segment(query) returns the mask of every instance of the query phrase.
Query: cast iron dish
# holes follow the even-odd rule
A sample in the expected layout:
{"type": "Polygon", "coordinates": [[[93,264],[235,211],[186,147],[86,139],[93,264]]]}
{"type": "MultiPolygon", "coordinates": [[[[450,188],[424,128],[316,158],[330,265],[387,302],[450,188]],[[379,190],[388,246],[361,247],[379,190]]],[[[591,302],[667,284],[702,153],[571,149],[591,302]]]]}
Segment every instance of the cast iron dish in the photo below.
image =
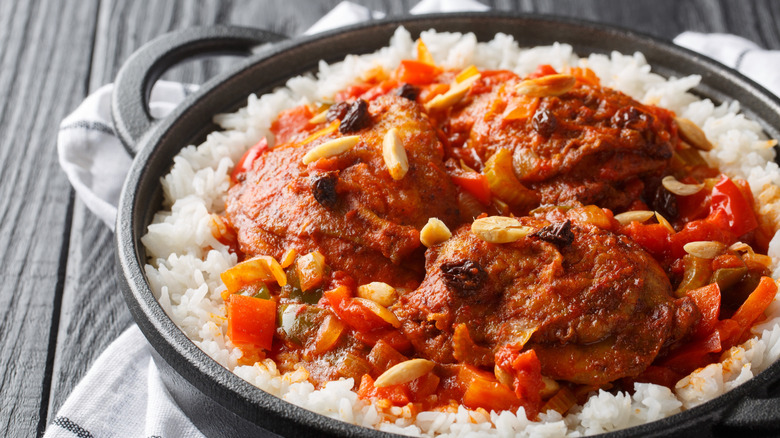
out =
{"type": "MultiPolygon", "coordinates": [[[[354,436],[378,437],[391,435],[332,420],[295,406],[266,393],[223,368],[192,343],[166,315],[151,292],[144,274],[146,255],[140,239],[161,203],[160,177],[167,173],[175,155],[186,145],[202,143],[207,133],[216,129],[212,115],[244,107],[248,94],[269,92],[289,78],[315,69],[319,60],[338,61],[346,55],[366,53],[386,45],[394,30],[402,24],[416,37],[423,30],[474,32],[479,40],[490,40],[497,31],[513,35],[522,47],[550,44],[556,41],[571,44],[578,55],[616,50],[625,53],[642,52],[656,73],[666,76],[702,75],[702,83],[695,92],[716,102],[739,99],[745,114],[759,122],[770,137],[780,138],[780,101],[759,86],[728,68],[668,43],[626,31],[583,22],[539,17],[491,13],[436,15],[379,21],[315,36],[283,41],[278,35],[255,29],[227,27],[196,28],[164,36],[143,47],[129,60],[117,77],[112,109],[116,131],[126,146],[136,157],[125,182],[119,208],[116,236],[117,256],[123,271],[123,292],[136,321],[154,348],[153,352],[164,382],[180,407],[206,436],[268,436],[270,431],[279,435],[354,436]],[[147,102],[152,83],[169,67],[186,58],[215,52],[252,54],[245,62],[204,85],[166,118],[154,121],[149,115],[147,102]],[[250,53],[254,46],[274,42],[257,53],[250,53]]],[[[772,398],[780,378],[780,362],[741,386],[705,404],[662,420],[609,434],[614,437],[643,436],[725,436],[737,433],[772,436],[780,427],[780,398],[772,398]]]]}

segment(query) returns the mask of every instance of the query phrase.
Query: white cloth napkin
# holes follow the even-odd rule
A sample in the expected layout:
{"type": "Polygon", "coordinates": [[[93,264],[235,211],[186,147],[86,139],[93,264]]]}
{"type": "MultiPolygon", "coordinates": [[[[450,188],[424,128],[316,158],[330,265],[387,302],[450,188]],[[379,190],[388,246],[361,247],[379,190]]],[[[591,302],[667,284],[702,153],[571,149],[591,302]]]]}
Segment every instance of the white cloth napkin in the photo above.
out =
{"type": "MultiPolygon", "coordinates": [[[[156,365],[151,359],[150,346],[137,326],[133,325],[111,344],[99,357],[62,406],[45,433],[44,438],[100,437],[203,437],[176,405],[160,379],[156,365]]],[[[120,189],[131,159],[115,135],[110,121],[110,98],[112,86],[107,84],[92,94],[70,115],[62,121],[58,137],[58,151],[60,162],[74,188],[86,206],[113,229],[120,189]]],[[[763,50],[752,42],[730,35],[685,32],[675,39],[675,43],[712,57],[725,64],[734,67],[775,93],[780,93],[780,52],[763,50]]],[[[382,16],[350,2],[342,2],[308,30],[309,34],[382,16]]],[[[193,90],[193,86],[161,81],[154,86],[151,97],[151,112],[154,117],[164,117],[193,90]]],[[[411,9],[410,13],[420,13],[487,10],[485,6],[472,0],[424,0],[411,9]]]]}
{"type": "Polygon", "coordinates": [[[694,32],[683,32],[674,39],[674,43],[681,46],[708,56],[738,71],[761,85],[776,95],[780,96],[780,51],[774,50],[765,50],[752,41],[730,34],[706,34],[694,32]]]}

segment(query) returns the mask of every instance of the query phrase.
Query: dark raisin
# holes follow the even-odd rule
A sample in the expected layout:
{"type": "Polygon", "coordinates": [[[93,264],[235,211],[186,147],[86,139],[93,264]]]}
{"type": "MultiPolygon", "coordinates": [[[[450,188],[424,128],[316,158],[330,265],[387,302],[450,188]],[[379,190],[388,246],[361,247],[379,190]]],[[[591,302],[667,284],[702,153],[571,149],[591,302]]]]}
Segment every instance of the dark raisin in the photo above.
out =
{"type": "Polygon", "coordinates": [[[487,277],[487,274],[481,266],[470,260],[464,260],[466,261],[449,262],[441,265],[441,269],[446,286],[460,297],[471,296],[480,289],[487,277]]]}
{"type": "Polygon", "coordinates": [[[396,90],[396,95],[402,97],[411,101],[416,101],[420,91],[418,87],[407,83],[405,83],[396,90]]]}
{"type": "Polygon", "coordinates": [[[639,110],[632,106],[619,108],[613,115],[611,121],[614,126],[621,128],[632,128],[637,122],[641,121],[644,115],[639,110]]]}
{"type": "Polygon", "coordinates": [[[532,119],[532,126],[535,131],[544,137],[548,137],[554,133],[557,127],[557,120],[554,114],[550,111],[546,109],[538,109],[535,113],[532,119]]]}
{"type": "Polygon", "coordinates": [[[326,119],[328,123],[330,123],[337,119],[339,120],[343,119],[350,107],[350,102],[339,102],[334,104],[327,110],[326,115],[326,119]]]}
{"type": "Polygon", "coordinates": [[[334,171],[329,171],[312,176],[312,192],[316,201],[324,207],[331,209],[334,208],[338,201],[338,196],[336,190],[336,186],[338,179],[338,172],[334,171]]]}
{"type": "Polygon", "coordinates": [[[552,224],[544,227],[532,235],[535,237],[548,242],[560,247],[565,247],[571,245],[575,237],[572,231],[572,225],[571,220],[566,220],[565,222],[552,224]]]}
{"type": "Polygon", "coordinates": [[[362,99],[359,99],[352,103],[341,121],[339,128],[340,133],[345,134],[356,132],[370,124],[371,118],[368,112],[368,105],[366,101],[362,99]]]}
{"type": "Polygon", "coordinates": [[[679,213],[676,196],[667,190],[663,185],[659,184],[654,192],[650,201],[650,205],[654,210],[660,212],[667,220],[673,220],[678,217],[679,213]]]}

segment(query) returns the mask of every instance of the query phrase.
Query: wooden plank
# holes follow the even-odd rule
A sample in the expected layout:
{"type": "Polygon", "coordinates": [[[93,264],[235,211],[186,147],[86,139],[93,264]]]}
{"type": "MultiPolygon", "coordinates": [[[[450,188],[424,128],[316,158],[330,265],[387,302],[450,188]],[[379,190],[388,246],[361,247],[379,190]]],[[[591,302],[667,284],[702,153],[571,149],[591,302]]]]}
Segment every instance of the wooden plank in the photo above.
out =
{"type": "Polygon", "coordinates": [[[0,55],[3,67],[0,71],[0,129],[3,139],[0,155],[0,311],[0,428],[2,435],[33,436],[44,426],[53,355],[47,342],[53,337],[63,280],[73,194],[57,161],[56,142],[58,123],[84,96],[97,6],[97,0],[36,0],[32,1],[0,3],[0,55]]]}
{"type": "Polygon", "coordinates": [[[770,0],[731,1],[727,0],[697,0],[685,1],[663,0],[634,0],[630,1],[612,0],[527,0],[518,2],[514,0],[482,0],[497,10],[511,10],[532,13],[549,14],[620,26],[668,40],[687,30],[703,32],[724,32],[742,36],[768,48],[780,48],[780,41],[777,22],[780,17],[780,3],[770,0]]]}

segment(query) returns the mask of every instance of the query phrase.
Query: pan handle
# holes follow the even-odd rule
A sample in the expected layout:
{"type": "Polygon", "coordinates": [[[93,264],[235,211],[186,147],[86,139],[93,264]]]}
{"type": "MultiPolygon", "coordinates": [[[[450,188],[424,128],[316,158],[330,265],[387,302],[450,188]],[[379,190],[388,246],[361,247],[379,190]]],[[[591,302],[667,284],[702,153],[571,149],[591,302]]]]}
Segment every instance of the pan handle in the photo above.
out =
{"type": "Polygon", "coordinates": [[[209,55],[251,55],[257,46],[282,40],[284,36],[264,30],[237,26],[210,26],[189,28],[162,35],[144,45],[127,60],[120,70],[115,80],[111,106],[112,117],[116,133],[129,153],[134,156],[138,151],[139,140],[153,125],[155,121],[149,112],[149,98],[153,84],[169,68],[182,61],[209,55]]]}

